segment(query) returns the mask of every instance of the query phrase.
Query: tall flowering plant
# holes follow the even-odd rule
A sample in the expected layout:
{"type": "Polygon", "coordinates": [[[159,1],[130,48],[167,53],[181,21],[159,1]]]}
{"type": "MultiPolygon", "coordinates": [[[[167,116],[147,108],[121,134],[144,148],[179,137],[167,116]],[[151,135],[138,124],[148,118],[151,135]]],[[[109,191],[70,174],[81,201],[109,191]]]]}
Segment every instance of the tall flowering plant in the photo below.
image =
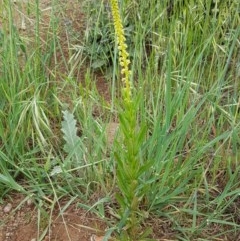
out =
{"type": "Polygon", "coordinates": [[[144,198],[144,194],[147,187],[142,178],[143,174],[149,167],[150,162],[143,162],[141,155],[141,148],[145,137],[146,129],[144,124],[139,124],[137,120],[138,102],[138,98],[134,96],[133,87],[131,80],[131,72],[129,67],[130,63],[129,56],[127,49],[126,39],[124,35],[124,30],[117,0],[111,0],[111,8],[119,54],[119,63],[121,67],[122,93],[122,97],[120,100],[121,108],[119,112],[120,127],[120,131],[122,134],[121,140],[116,144],[117,148],[115,152],[115,156],[117,164],[117,171],[116,169],[118,187],[120,192],[116,194],[116,198],[119,204],[120,208],[118,211],[121,218],[119,226],[120,232],[119,236],[121,240],[127,241],[128,240],[145,240],[149,233],[149,230],[144,230],[140,227],[144,217],[144,213],[140,207],[144,198]]]}

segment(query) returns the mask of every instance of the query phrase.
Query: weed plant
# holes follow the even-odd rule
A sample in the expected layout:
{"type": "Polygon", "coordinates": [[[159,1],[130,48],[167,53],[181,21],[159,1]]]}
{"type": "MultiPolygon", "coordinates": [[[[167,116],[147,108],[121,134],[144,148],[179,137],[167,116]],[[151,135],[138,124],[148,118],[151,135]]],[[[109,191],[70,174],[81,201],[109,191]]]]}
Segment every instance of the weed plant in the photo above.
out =
{"type": "Polygon", "coordinates": [[[119,240],[145,240],[149,234],[149,230],[142,230],[141,224],[142,218],[145,216],[141,213],[140,204],[145,197],[145,193],[148,186],[142,181],[142,174],[146,172],[151,165],[151,163],[142,159],[141,150],[141,146],[145,137],[146,129],[144,123],[138,123],[137,119],[138,103],[137,96],[133,96],[133,88],[131,80],[131,72],[129,68],[130,61],[121,17],[117,1],[111,0],[111,6],[116,37],[119,53],[119,63],[121,67],[122,80],[120,108],[121,108],[119,115],[120,125],[120,131],[124,137],[117,143],[117,147],[115,152],[116,164],[116,174],[117,182],[120,193],[116,194],[116,198],[120,207],[119,212],[121,226],[119,226],[120,235],[119,240]],[[124,150],[120,152],[119,150],[124,150]]]}
{"type": "Polygon", "coordinates": [[[109,226],[105,240],[114,233],[119,240],[146,240],[163,237],[165,233],[159,233],[160,228],[150,224],[151,217],[156,224],[159,219],[171,223],[172,236],[164,239],[193,240],[215,240],[226,239],[237,240],[240,229],[238,204],[240,188],[239,178],[240,88],[240,54],[239,1],[209,1],[139,1],[119,1],[119,11],[116,11],[116,1],[111,1],[115,6],[115,14],[111,14],[109,2],[103,1],[92,2],[100,5],[99,12],[86,7],[86,43],[79,39],[79,49],[73,48],[71,36],[67,35],[65,49],[58,34],[64,7],[57,1],[53,1],[48,29],[42,29],[43,14],[39,1],[29,1],[27,12],[21,10],[28,22],[34,15],[35,27],[24,32],[16,26],[16,6],[9,1],[2,1],[0,33],[0,191],[1,199],[14,190],[34,199],[39,207],[39,239],[45,235],[40,233],[42,222],[46,223],[48,206],[46,197],[51,200],[51,211],[56,205],[63,211],[72,203],[78,201],[80,206],[92,211],[105,220],[109,226]],[[97,67],[104,69],[104,65],[112,64],[111,82],[112,104],[106,103],[98,93],[91,70],[97,67]],[[105,133],[106,126],[117,115],[120,126],[116,139],[112,147],[107,143],[105,133]],[[89,69],[83,69],[81,63],[90,58],[89,69]],[[67,196],[70,201],[62,208],[61,199],[67,196]],[[74,73],[82,71],[80,84],[74,73]],[[112,220],[106,218],[109,211],[116,219],[112,220]],[[115,20],[120,12],[121,22],[115,20]],[[116,37],[120,46],[120,52],[115,41],[116,37]],[[97,19],[96,24],[91,23],[90,19],[97,19]],[[119,31],[115,37],[114,27],[119,31]],[[127,53],[124,45],[124,41],[128,46],[127,53]],[[105,206],[111,207],[110,211],[106,210],[105,206]],[[125,65],[130,60],[132,65],[125,65]],[[124,71],[121,76],[120,66],[124,71]],[[101,114],[95,115],[96,109],[101,114]],[[121,37],[124,32],[126,40],[121,37]],[[80,54],[73,52],[83,50],[80,54]]]}

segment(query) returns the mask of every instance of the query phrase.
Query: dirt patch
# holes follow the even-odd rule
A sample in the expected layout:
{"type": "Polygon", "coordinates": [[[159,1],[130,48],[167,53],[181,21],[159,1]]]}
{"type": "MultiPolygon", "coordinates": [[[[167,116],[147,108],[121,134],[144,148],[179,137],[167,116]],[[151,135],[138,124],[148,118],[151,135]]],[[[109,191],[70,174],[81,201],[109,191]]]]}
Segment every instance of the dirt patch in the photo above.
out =
{"type": "MultiPolygon", "coordinates": [[[[46,205],[41,205],[41,208],[30,200],[21,195],[12,193],[9,199],[4,200],[0,207],[0,215],[1,219],[0,224],[0,241],[78,241],[102,241],[107,229],[107,224],[94,214],[80,208],[78,208],[78,202],[76,201],[70,205],[64,210],[69,200],[57,202],[53,210],[46,205]]],[[[162,220],[154,218],[147,219],[145,226],[153,228],[153,237],[157,240],[161,240],[174,241],[175,232],[171,230],[171,222],[166,220],[162,220]]],[[[108,239],[111,241],[116,240],[113,238],[108,239]]]]}
{"type": "MultiPolygon", "coordinates": [[[[47,211],[45,217],[42,213],[40,215],[35,205],[27,199],[21,196],[12,195],[10,200],[5,200],[3,204],[0,207],[0,215],[1,219],[0,224],[0,241],[34,241],[38,240],[49,241],[65,241],[69,240],[74,241],[92,241],[94,237],[100,241],[106,227],[106,225],[98,218],[85,210],[77,208],[77,203],[72,204],[63,212],[59,212],[58,208],[48,212],[47,211]]],[[[59,205],[65,206],[64,201],[59,205]]]]}

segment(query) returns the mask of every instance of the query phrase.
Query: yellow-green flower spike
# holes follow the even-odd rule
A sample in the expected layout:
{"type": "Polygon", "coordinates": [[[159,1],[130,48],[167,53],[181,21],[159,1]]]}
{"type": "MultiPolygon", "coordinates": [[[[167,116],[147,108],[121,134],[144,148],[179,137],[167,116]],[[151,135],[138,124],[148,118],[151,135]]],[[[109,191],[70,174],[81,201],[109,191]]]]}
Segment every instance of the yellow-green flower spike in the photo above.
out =
{"type": "Polygon", "coordinates": [[[129,55],[127,51],[127,48],[126,39],[124,35],[124,30],[121,19],[117,0],[110,0],[113,19],[115,31],[117,39],[118,48],[119,52],[119,63],[122,69],[121,71],[123,84],[124,84],[123,93],[126,102],[131,102],[131,87],[130,76],[131,72],[129,69],[130,60],[128,59],[129,55]]]}

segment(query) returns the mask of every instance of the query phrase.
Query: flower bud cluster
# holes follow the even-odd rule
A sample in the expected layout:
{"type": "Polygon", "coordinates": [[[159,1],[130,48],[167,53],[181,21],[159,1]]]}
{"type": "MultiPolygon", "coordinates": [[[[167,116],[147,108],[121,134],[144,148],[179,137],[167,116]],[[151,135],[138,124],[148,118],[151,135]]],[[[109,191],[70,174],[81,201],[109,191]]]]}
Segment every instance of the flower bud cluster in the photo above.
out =
{"type": "Polygon", "coordinates": [[[117,0],[111,0],[111,6],[114,24],[115,31],[117,39],[119,54],[119,61],[121,68],[122,80],[124,84],[124,86],[123,90],[125,98],[130,102],[131,100],[131,89],[130,76],[131,72],[129,69],[130,60],[129,59],[129,55],[127,49],[126,39],[124,35],[124,30],[121,19],[117,0]]]}

